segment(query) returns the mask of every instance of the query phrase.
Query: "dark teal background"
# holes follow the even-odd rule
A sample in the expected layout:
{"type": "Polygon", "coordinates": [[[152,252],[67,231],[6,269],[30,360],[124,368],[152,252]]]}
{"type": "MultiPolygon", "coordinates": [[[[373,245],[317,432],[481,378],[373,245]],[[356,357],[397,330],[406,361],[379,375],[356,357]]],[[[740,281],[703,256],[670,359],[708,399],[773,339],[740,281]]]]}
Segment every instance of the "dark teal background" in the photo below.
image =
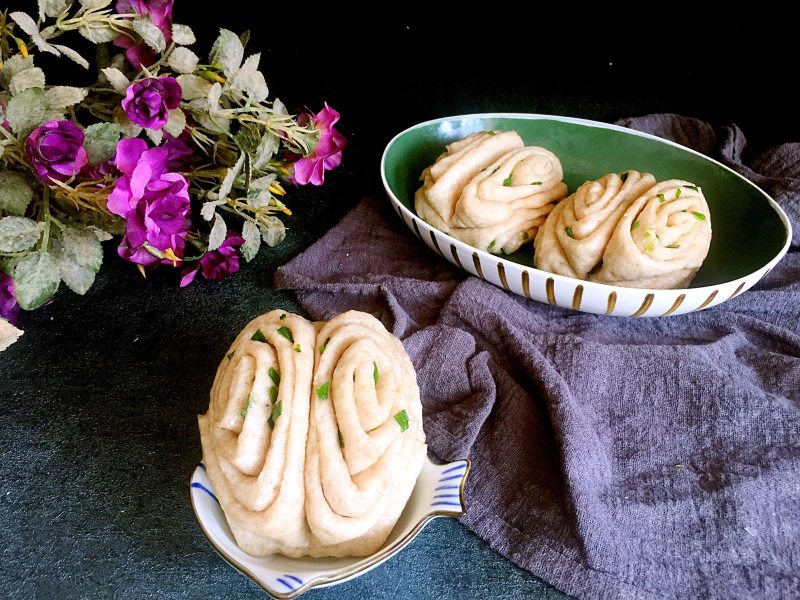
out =
{"type": "MultiPolygon", "coordinates": [[[[756,147],[800,137],[794,96],[781,90],[785,77],[797,75],[785,34],[793,20],[774,12],[721,15],[709,20],[670,4],[652,18],[617,7],[580,18],[572,4],[554,16],[538,13],[534,22],[507,6],[497,14],[473,14],[459,6],[443,15],[411,7],[350,10],[236,0],[211,4],[177,0],[176,21],[193,25],[205,51],[217,27],[253,31],[249,50],[262,52],[262,64],[271,90],[295,110],[304,103],[317,110],[325,99],[342,112],[341,128],[352,142],[343,165],[321,189],[304,188],[291,193],[288,202],[294,212],[287,241],[276,250],[266,250],[239,274],[219,284],[197,283],[179,290],[174,272],[160,271],[143,280],[135,269],[117,259],[113,243],[107,244],[105,265],[93,289],[83,298],[61,290],[53,303],[20,319],[26,337],[0,356],[0,532],[0,598],[260,598],[258,587],[226,565],[211,549],[196,526],[188,498],[188,480],[201,454],[195,416],[205,410],[215,369],[235,334],[253,317],[274,308],[297,309],[292,296],[271,289],[275,269],[315,241],[364,195],[382,195],[378,166],[382,148],[395,133],[415,123],[440,116],[493,111],[554,113],[604,120],[659,111],[671,111],[742,126],[756,147]]],[[[368,575],[342,585],[309,593],[307,598],[560,598],[559,593],[497,554],[453,520],[437,520],[405,551],[368,575]]],[[[46,61],[51,83],[78,83],[89,76],[56,61],[46,61]]],[[[11,6],[31,8],[36,3],[18,1],[11,6]]]]}

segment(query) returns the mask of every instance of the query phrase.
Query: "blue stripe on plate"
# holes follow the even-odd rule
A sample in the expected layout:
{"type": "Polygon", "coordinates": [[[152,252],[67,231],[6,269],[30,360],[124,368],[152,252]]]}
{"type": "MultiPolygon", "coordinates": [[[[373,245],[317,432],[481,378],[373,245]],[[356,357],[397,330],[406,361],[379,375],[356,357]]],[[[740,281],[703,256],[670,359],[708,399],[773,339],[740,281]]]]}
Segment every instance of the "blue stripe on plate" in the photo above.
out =
{"type": "Polygon", "coordinates": [[[440,483],[452,480],[460,479],[463,477],[463,473],[455,475],[452,475],[448,477],[441,478],[439,481],[440,483]]]}
{"type": "Polygon", "coordinates": [[[206,471],[206,467],[204,463],[202,462],[199,463],[200,468],[201,468],[205,471],[206,471]]]}
{"type": "Polygon", "coordinates": [[[450,473],[463,468],[466,466],[462,463],[449,468],[443,471],[442,474],[443,475],[450,473]]]}
{"type": "Polygon", "coordinates": [[[460,502],[443,501],[442,499],[442,501],[438,501],[434,502],[431,503],[431,506],[437,506],[441,505],[456,506],[461,507],[461,506],[460,502]]]}
{"type": "Polygon", "coordinates": [[[435,491],[450,490],[459,490],[461,486],[442,486],[435,488],[434,492],[435,491]]]}
{"type": "Polygon", "coordinates": [[[293,575],[286,574],[285,577],[286,577],[295,581],[299,584],[302,585],[304,582],[299,578],[293,575]]]}
{"type": "Polygon", "coordinates": [[[293,586],[285,580],[282,578],[277,578],[277,581],[290,590],[294,590],[294,586],[293,586]]]}
{"type": "Polygon", "coordinates": [[[448,498],[460,498],[460,495],[456,494],[441,494],[433,497],[433,499],[448,498]]]}
{"type": "Polygon", "coordinates": [[[190,487],[200,489],[204,491],[210,496],[219,504],[219,501],[213,492],[212,492],[207,488],[205,486],[198,482],[192,482],[190,487]]]}

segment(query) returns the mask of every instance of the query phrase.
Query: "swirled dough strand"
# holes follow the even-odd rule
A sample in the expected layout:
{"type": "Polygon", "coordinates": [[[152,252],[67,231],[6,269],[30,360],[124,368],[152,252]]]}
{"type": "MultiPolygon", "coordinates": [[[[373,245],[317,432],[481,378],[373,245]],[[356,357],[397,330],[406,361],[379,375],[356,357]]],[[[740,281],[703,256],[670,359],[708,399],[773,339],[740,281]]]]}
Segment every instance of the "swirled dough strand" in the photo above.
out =
{"type": "Polygon", "coordinates": [[[617,224],[632,202],[657,182],[652,174],[631,170],[620,176],[614,172],[594,181],[589,181],[580,186],[577,191],[557,205],[537,234],[534,244],[534,266],[551,273],[583,279],[601,262],[605,249],[617,224]]]}

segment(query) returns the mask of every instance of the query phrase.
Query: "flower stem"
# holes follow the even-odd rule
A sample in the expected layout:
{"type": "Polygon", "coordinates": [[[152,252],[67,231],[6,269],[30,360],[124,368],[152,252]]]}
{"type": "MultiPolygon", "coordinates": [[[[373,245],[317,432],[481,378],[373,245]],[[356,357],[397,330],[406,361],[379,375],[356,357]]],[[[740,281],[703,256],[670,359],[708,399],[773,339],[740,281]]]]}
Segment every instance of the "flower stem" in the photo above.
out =
{"type": "Polygon", "coordinates": [[[44,218],[44,224],[45,224],[40,247],[40,252],[47,252],[49,243],[50,225],[49,195],[50,191],[48,187],[44,187],[42,210],[44,218]]]}

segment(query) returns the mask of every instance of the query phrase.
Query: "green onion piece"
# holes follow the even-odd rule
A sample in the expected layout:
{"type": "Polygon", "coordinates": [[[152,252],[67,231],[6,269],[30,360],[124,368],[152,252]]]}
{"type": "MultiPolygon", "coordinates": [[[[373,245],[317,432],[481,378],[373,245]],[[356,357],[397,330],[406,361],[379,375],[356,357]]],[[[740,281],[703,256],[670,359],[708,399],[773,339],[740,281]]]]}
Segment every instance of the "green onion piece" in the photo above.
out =
{"type": "Polygon", "coordinates": [[[280,385],[280,376],[276,370],[275,371],[274,367],[270,367],[268,371],[268,375],[273,382],[276,386],[280,385]]]}
{"type": "Polygon", "coordinates": [[[694,190],[692,191],[698,192],[700,191],[698,187],[694,185],[685,185],[684,188],[694,190]]]}
{"type": "Polygon", "coordinates": [[[329,388],[330,382],[328,381],[322,385],[317,388],[316,393],[319,400],[329,400],[329,388]]]}
{"type": "Polygon", "coordinates": [[[278,333],[292,343],[294,342],[292,332],[287,328],[282,326],[278,329],[278,333]]]}
{"type": "Polygon", "coordinates": [[[275,404],[271,415],[268,421],[270,428],[274,428],[276,422],[282,413],[282,402],[280,401],[275,404]]]}
{"type": "Polygon", "coordinates": [[[631,230],[633,230],[637,229],[640,225],[640,221],[636,220],[637,221],[634,221],[631,227],[631,230]]]}
{"type": "Polygon", "coordinates": [[[675,194],[675,199],[680,198],[681,193],[681,189],[679,188],[677,188],[675,194]]]}
{"type": "Polygon", "coordinates": [[[654,245],[655,244],[651,243],[647,245],[645,249],[645,253],[652,253],[654,249],[654,245]]]}
{"type": "Polygon", "coordinates": [[[486,133],[491,136],[497,135],[496,134],[496,132],[492,130],[488,130],[484,133],[486,133]]]}
{"type": "Polygon", "coordinates": [[[301,353],[302,351],[301,345],[299,344],[295,344],[294,349],[295,352],[297,353],[301,353]]]}
{"type": "Polygon", "coordinates": [[[691,214],[699,221],[705,221],[706,219],[706,215],[695,211],[691,211],[691,214]]]}
{"type": "Polygon", "coordinates": [[[287,315],[286,314],[285,312],[284,314],[283,314],[278,318],[281,320],[285,319],[287,315]]]}
{"type": "Polygon", "coordinates": [[[277,399],[279,390],[277,386],[271,386],[268,391],[269,398],[272,405],[273,404],[274,405],[277,399]]]}
{"type": "Polygon", "coordinates": [[[235,350],[232,351],[226,355],[226,358],[229,360],[231,360],[235,353],[235,350]]]}
{"type": "Polygon", "coordinates": [[[503,181],[502,185],[507,187],[510,186],[511,186],[513,173],[512,173],[505,179],[503,181]]]}
{"type": "Polygon", "coordinates": [[[666,248],[673,249],[679,249],[680,247],[680,245],[678,244],[670,244],[672,245],[667,245],[666,248]]]}
{"type": "Polygon", "coordinates": [[[494,247],[496,243],[496,240],[492,240],[489,244],[487,248],[488,251],[491,251],[494,247]]]}
{"type": "Polygon", "coordinates": [[[266,338],[261,330],[259,329],[251,336],[251,340],[254,341],[266,343],[266,338]]]}
{"type": "Polygon", "coordinates": [[[573,232],[570,226],[566,226],[568,227],[565,227],[565,232],[567,236],[573,239],[575,237],[573,232]]]}
{"type": "Polygon", "coordinates": [[[405,410],[402,410],[396,414],[394,418],[400,427],[401,431],[402,432],[406,431],[409,427],[409,419],[407,414],[405,410]]]}
{"type": "Polygon", "coordinates": [[[530,184],[531,185],[543,185],[543,182],[541,181],[535,181],[530,184]]]}
{"type": "Polygon", "coordinates": [[[252,396],[248,395],[245,408],[241,411],[240,415],[244,418],[246,417],[248,411],[251,398],[251,397],[252,396]]]}
{"type": "Polygon", "coordinates": [[[341,431],[339,431],[337,432],[339,447],[343,449],[345,446],[345,444],[341,431]]]}
{"type": "Polygon", "coordinates": [[[319,353],[321,354],[324,353],[325,350],[327,345],[330,340],[328,337],[324,343],[320,345],[319,349],[319,353]]]}
{"type": "Polygon", "coordinates": [[[665,195],[662,193],[661,193],[656,196],[658,197],[660,202],[665,202],[665,195]]]}
{"type": "Polygon", "coordinates": [[[377,365],[375,361],[373,361],[374,370],[373,371],[373,376],[375,384],[377,385],[379,378],[379,371],[377,365]]]}
{"type": "Polygon", "coordinates": [[[627,172],[625,172],[620,175],[620,178],[623,183],[624,182],[626,181],[629,175],[629,173],[627,172]]]}

